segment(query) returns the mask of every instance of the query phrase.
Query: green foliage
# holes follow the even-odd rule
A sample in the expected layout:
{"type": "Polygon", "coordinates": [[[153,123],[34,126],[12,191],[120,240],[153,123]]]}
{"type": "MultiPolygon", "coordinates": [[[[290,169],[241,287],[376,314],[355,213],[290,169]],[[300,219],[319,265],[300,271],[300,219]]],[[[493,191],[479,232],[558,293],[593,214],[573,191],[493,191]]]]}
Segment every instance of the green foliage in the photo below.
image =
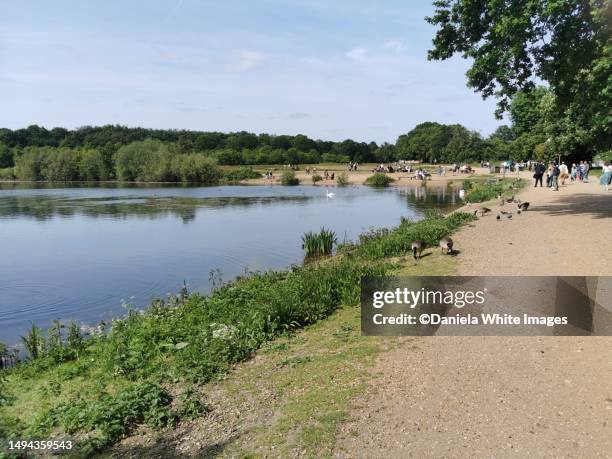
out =
{"type": "Polygon", "coordinates": [[[149,382],[144,382],[131,385],[113,394],[103,391],[97,394],[94,402],[77,397],[67,402],[61,402],[46,412],[38,422],[38,431],[45,432],[52,428],[59,427],[69,434],[80,432],[91,432],[96,431],[97,435],[90,437],[81,448],[85,451],[90,450],[96,450],[113,442],[120,438],[136,426],[143,423],[153,427],[163,427],[175,422],[176,417],[170,408],[172,398],[169,393],[157,384],[149,382]]]}
{"type": "Polygon", "coordinates": [[[218,168],[215,160],[198,154],[183,154],[174,156],[171,160],[170,166],[173,179],[179,180],[185,183],[196,183],[210,185],[214,185],[218,184],[222,176],[222,171],[218,168]]]}
{"type": "Polygon", "coordinates": [[[13,167],[7,167],[9,168],[0,169],[0,180],[13,180],[16,178],[15,173],[15,171],[13,167]]]}
{"type": "Polygon", "coordinates": [[[286,185],[291,186],[299,185],[299,180],[296,176],[296,174],[292,171],[284,171],[281,175],[280,181],[282,185],[286,185]]]}
{"type": "Polygon", "coordinates": [[[243,167],[224,172],[223,177],[226,181],[231,182],[235,182],[252,179],[256,179],[261,178],[262,174],[253,170],[251,167],[243,167]]]}
{"type": "Polygon", "coordinates": [[[505,2],[482,2],[474,0],[444,0],[435,2],[436,10],[434,15],[426,20],[439,27],[428,55],[430,59],[447,59],[457,52],[474,60],[467,74],[469,85],[482,93],[485,97],[494,95],[500,99],[499,106],[501,111],[508,109],[509,98],[519,89],[533,86],[532,77],[537,76],[550,83],[557,93],[564,95],[575,82],[580,71],[591,64],[602,52],[601,47],[607,35],[604,13],[605,1],[589,1],[585,0],[526,2],[509,7],[505,2]]]}
{"type": "Polygon", "coordinates": [[[612,70],[609,2],[602,0],[549,0],[512,3],[511,7],[505,2],[483,2],[475,0],[439,0],[434,3],[436,11],[427,21],[438,27],[429,55],[429,59],[447,59],[457,53],[472,60],[472,66],[467,73],[468,85],[486,97],[495,96],[498,100],[497,116],[510,109],[518,134],[532,131],[534,126],[539,124],[556,153],[583,155],[608,150],[612,144],[612,70]],[[534,88],[536,78],[548,83],[550,96],[548,106],[538,108],[537,99],[547,90],[534,88]],[[516,117],[516,108],[521,108],[521,116],[516,117]]]}
{"type": "Polygon", "coordinates": [[[110,172],[107,168],[103,155],[99,150],[91,149],[87,149],[80,152],[79,175],[80,180],[87,181],[102,181],[110,179],[110,172]]]}
{"type": "Polygon", "coordinates": [[[520,178],[515,180],[490,181],[484,182],[476,182],[468,180],[464,180],[463,187],[466,191],[465,201],[474,203],[487,201],[496,198],[501,195],[506,196],[508,192],[514,195],[523,186],[523,182],[520,178]]]}
{"type": "Polygon", "coordinates": [[[469,162],[483,159],[484,142],[478,133],[470,131],[460,125],[445,125],[433,122],[426,122],[418,125],[407,134],[400,135],[396,143],[397,156],[402,159],[415,159],[427,162],[469,162]]]}
{"type": "Polygon", "coordinates": [[[6,168],[10,168],[14,166],[14,158],[13,160],[14,151],[5,144],[0,142],[0,169],[6,168]]]}
{"type": "Polygon", "coordinates": [[[32,324],[30,329],[28,333],[24,338],[22,335],[21,339],[30,358],[34,360],[38,358],[43,356],[45,351],[45,340],[41,329],[32,324]]]}
{"type": "Polygon", "coordinates": [[[377,187],[385,187],[396,180],[383,173],[376,173],[366,178],[365,184],[370,186],[377,187]]]}
{"type": "Polygon", "coordinates": [[[303,248],[305,250],[307,257],[313,257],[332,254],[333,247],[337,242],[337,238],[335,232],[321,228],[318,234],[311,231],[306,233],[302,236],[303,248]]]}
{"type": "Polygon", "coordinates": [[[311,177],[313,184],[317,184],[316,183],[323,180],[323,177],[321,175],[317,174],[313,174],[311,177]]]}
{"type": "Polygon", "coordinates": [[[342,172],[336,175],[336,184],[339,186],[346,186],[349,184],[349,180],[348,175],[346,172],[342,172]]]}
{"type": "Polygon", "coordinates": [[[347,250],[360,257],[373,260],[407,254],[411,249],[411,243],[415,240],[420,240],[429,245],[436,246],[441,238],[448,235],[465,223],[473,220],[473,215],[468,213],[454,213],[445,218],[439,214],[430,214],[423,220],[415,222],[403,218],[400,226],[392,230],[385,229],[373,230],[360,236],[358,245],[354,248],[348,246],[347,250]]]}

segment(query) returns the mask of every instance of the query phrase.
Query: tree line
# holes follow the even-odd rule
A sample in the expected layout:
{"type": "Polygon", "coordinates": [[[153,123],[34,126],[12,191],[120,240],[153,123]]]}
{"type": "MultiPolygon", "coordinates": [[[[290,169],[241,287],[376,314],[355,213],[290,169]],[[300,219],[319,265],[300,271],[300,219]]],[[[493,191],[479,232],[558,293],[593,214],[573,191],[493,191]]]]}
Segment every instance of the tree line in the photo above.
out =
{"type": "Polygon", "coordinates": [[[59,128],[49,129],[38,126],[15,130],[0,129],[0,174],[0,178],[9,179],[59,181],[102,181],[106,180],[216,183],[221,175],[217,165],[311,164],[323,162],[347,163],[382,162],[386,163],[401,160],[420,160],[428,162],[465,162],[469,161],[507,159],[510,151],[504,144],[510,141],[496,134],[487,138],[458,124],[448,125],[432,122],[420,124],[406,134],[399,136],[395,144],[387,143],[382,144],[359,142],[349,139],[339,142],[313,140],[304,135],[288,136],[284,135],[254,134],[246,132],[230,133],[144,129],[118,126],[86,127],[74,130],[59,128]]]}

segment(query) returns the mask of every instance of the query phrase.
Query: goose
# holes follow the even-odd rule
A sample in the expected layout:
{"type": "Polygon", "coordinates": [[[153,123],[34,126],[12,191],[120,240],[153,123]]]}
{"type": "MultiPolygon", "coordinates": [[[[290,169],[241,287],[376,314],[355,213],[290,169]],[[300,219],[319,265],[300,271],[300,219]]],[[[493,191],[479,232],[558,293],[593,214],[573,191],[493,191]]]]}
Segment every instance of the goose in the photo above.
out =
{"type": "Polygon", "coordinates": [[[511,197],[506,200],[506,202],[510,203],[514,202],[515,197],[513,194],[511,197]]]}
{"type": "Polygon", "coordinates": [[[330,193],[326,188],[326,197],[329,198],[333,198],[335,195],[335,193],[330,193]]]}
{"type": "Polygon", "coordinates": [[[487,213],[491,212],[491,209],[486,207],[480,207],[479,212],[480,210],[481,216],[486,214],[487,213]]]}
{"type": "Polygon", "coordinates": [[[501,220],[501,216],[499,213],[496,217],[496,220],[499,220],[497,221],[501,220]]]}
{"type": "Polygon", "coordinates": [[[507,214],[509,215],[506,215],[508,219],[511,219],[512,218],[512,214],[507,214]]]}
{"type": "Polygon", "coordinates": [[[518,203],[518,208],[523,211],[526,211],[528,208],[530,204],[529,202],[523,202],[519,204],[518,203]]]}
{"type": "Polygon", "coordinates": [[[442,250],[443,254],[445,249],[447,252],[445,253],[449,254],[452,254],[453,248],[453,240],[449,237],[445,237],[440,240],[439,244],[442,250]]]}
{"type": "Polygon", "coordinates": [[[412,242],[411,247],[413,254],[413,256],[415,260],[419,260],[424,247],[424,243],[420,240],[416,240],[412,242]]]}

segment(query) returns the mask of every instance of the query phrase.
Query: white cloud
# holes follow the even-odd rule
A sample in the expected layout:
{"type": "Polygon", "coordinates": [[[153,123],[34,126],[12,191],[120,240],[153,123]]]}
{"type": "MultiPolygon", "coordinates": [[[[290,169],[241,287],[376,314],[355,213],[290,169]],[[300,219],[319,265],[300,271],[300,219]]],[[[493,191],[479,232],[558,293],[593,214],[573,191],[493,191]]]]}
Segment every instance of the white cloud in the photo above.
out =
{"type": "Polygon", "coordinates": [[[390,40],[381,45],[381,49],[391,50],[398,54],[402,52],[406,49],[406,46],[404,42],[399,40],[390,40]]]}
{"type": "Polygon", "coordinates": [[[345,54],[349,59],[357,61],[363,61],[366,57],[367,50],[365,48],[357,47],[352,49],[345,54]]]}
{"type": "Polygon", "coordinates": [[[256,67],[262,63],[265,59],[265,55],[261,52],[248,50],[241,50],[238,54],[238,58],[237,62],[232,63],[227,66],[227,70],[235,72],[242,72],[250,70],[256,67]]]}

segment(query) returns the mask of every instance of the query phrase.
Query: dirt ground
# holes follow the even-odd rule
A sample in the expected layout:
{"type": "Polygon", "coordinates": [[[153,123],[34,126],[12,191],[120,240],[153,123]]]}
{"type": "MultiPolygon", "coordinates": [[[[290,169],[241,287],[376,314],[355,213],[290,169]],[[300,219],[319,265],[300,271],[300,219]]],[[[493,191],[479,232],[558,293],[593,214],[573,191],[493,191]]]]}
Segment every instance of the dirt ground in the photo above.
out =
{"type": "MultiPolygon", "coordinates": [[[[374,368],[374,390],[353,415],[353,421],[344,425],[335,450],[336,457],[577,457],[612,457],[612,337],[429,337],[417,339],[418,350],[403,345],[379,358],[374,368]]],[[[526,188],[518,197],[530,203],[529,211],[517,215],[516,204],[500,207],[498,202],[487,204],[493,211],[454,236],[459,252],[459,275],[612,275],[612,192],[604,193],[593,178],[591,183],[568,184],[559,190],[526,188]],[[499,210],[514,211],[512,218],[495,219],[499,210]]]]}

